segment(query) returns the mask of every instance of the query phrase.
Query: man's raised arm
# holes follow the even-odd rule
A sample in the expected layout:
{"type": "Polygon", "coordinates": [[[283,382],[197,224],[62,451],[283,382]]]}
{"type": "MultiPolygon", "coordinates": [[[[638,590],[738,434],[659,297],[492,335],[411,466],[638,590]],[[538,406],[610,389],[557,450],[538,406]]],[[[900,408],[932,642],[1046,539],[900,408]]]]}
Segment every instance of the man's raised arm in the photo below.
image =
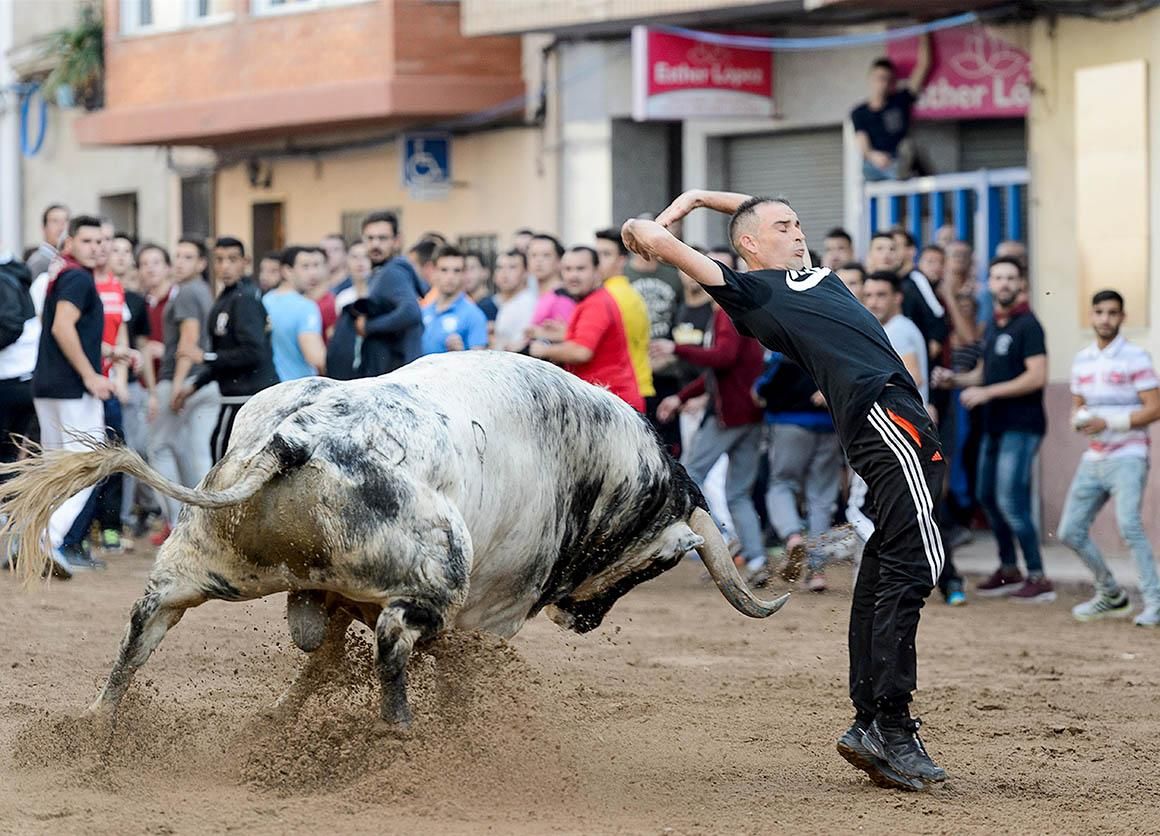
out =
{"type": "Polygon", "coordinates": [[[667,228],[698,208],[708,208],[731,216],[742,204],[751,199],[751,196],[739,193],[695,189],[684,192],[669,205],[656,219],[657,223],[667,228]]]}
{"type": "Polygon", "coordinates": [[[639,219],[631,219],[622,226],[622,240],[629,250],[645,257],[659,259],[674,266],[702,285],[722,286],[725,282],[720,266],[703,254],[683,243],[658,222],[639,219]]]}

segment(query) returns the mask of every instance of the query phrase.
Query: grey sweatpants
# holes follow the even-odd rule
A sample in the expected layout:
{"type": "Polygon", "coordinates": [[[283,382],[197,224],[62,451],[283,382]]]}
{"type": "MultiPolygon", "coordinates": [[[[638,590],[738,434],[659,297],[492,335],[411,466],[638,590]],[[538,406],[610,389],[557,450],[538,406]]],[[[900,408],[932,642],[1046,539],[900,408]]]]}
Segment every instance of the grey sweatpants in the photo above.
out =
{"type": "MultiPolygon", "coordinates": [[[[835,432],[820,432],[790,424],[770,425],[770,485],[766,497],[767,510],[771,521],[780,538],[784,540],[797,533],[806,533],[811,538],[817,538],[831,527],[840,486],[841,469],[845,458],[835,432]],[[799,514],[799,498],[804,498],[808,522],[799,514]]],[[[822,555],[811,552],[809,558],[810,569],[820,569],[824,559],[822,555]]]]}
{"type": "Polygon", "coordinates": [[[726,428],[720,426],[714,417],[710,417],[696,432],[689,454],[684,457],[684,464],[689,474],[698,485],[702,485],[709,472],[722,454],[728,456],[728,468],[726,478],[726,500],[742,550],[742,554],[747,561],[764,558],[764,543],[759,520],[751,495],[756,478],[761,454],[761,425],[755,424],[726,428]]]}
{"type": "MultiPolygon", "coordinates": [[[[211,468],[213,463],[210,446],[210,439],[218,418],[220,399],[218,384],[211,383],[199,390],[186,401],[180,413],[171,412],[170,405],[173,389],[173,381],[162,381],[157,384],[157,393],[160,403],[158,416],[149,428],[149,463],[160,473],[168,479],[188,487],[195,487],[211,468]]],[[[161,496],[161,503],[164,514],[170,527],[176,523],[182,504],[173,498],[161,496]]]]}

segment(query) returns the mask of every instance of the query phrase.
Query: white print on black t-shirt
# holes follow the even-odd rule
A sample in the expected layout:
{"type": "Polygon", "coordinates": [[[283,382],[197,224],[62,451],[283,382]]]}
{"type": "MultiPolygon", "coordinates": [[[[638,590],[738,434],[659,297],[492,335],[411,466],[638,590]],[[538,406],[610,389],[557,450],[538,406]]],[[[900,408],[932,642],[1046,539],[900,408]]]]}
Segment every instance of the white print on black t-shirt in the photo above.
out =
{"type": "Polygon", "coordinates": [[[1001,334],[996,339],[994,349],[996,356],[1007,356],[1013,341],[1013,337],[1009,334],[1001,334]]]}
{"type": "Polygon", "coordinates": [[[799,292],[807,291],[817,286],[831,272],[829,268],[812,268],[807,270],[797,271],[786,271],[786,284],[792,290],[799,292]]]}
{"type": "Polygon", "coordinates": [[[229,321],[229,316],[228,312],[223,311],[219,313],[216,321],[215,330],[215,334],[218,336],[225,336],[229,321]]]}

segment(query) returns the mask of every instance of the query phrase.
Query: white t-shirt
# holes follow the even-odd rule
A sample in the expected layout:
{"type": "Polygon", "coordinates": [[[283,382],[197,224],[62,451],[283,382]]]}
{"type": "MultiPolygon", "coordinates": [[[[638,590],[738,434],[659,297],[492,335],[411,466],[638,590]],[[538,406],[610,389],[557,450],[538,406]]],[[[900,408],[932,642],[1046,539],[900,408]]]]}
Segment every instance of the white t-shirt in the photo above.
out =
{"type": "Polygon", "coordinates": [[[506,302],[498,304],[498,311],[494,325],[494,334],[497,347],[501,349],[516,347],[523,341],[523,334],[531,323],[539,297],[538,285],[527,287],[506,302]]]}
{"type": "Polygon", "coordinates": [[[910,352],[916,355],[922,379],[918,387],[923,399],[924,405],[929,403],[929,376],[926,341],[913,321],[899,313],[882,326],[893,347],[901,358],[910,352]]]}
{"type": "MultiPolygon", "coordinates": [[[[1144,349],[1129,342],[1121,334],[1101,351],[1095,343],[1080,351],[1073,362],[1071,377],[1071,393],[1083,397],[1087,410],[1106,421],[1111,416],[1131,413],[1142,406],[1139,392],[1160,387],[1149,353],[1144,349]]],[[[1107,429],[1091,438],[1083,457],[1086,462],[1108,458],[1129,457],[1147,458],[1149,453],[1149,431],[1143,427],[1121,432],[1107,429]]]]}

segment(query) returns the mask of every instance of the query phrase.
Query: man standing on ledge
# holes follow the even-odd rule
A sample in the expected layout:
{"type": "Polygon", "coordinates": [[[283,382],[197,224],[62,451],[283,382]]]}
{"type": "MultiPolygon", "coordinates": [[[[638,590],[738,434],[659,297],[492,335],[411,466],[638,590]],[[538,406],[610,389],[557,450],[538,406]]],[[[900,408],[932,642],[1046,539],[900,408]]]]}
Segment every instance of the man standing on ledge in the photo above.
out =
{"type": "Polygon", "coordinates": [[[938,579],[945,558],[935,519],[933,499],[941,488],[945,466],[935,430],[912,379],[878,323],[829,268],[808,268],[808,252],[798,216],[785,200],[695,189],[680,196],[654,222],[636,219],[626,222],[621,233],[630,250],[671,263],[701,284],[729,315],[739,330],[793,360],[810,375],[825,398],[850,463],[868,485],[876,529],[866,547],[853,598],[849,636],[850,694],[857,715],[837,745],[840,754],[881,786],[915,790],[945,779],[946,773],[931,760],[918,735],[919,722],[910,717],[909,706],[916,683],[916,635],[921,607],[938,579]],[[666,228],[701,206],[732,215],[729,239],[754,272],[739,273],[683,244],[666,228]]]}

